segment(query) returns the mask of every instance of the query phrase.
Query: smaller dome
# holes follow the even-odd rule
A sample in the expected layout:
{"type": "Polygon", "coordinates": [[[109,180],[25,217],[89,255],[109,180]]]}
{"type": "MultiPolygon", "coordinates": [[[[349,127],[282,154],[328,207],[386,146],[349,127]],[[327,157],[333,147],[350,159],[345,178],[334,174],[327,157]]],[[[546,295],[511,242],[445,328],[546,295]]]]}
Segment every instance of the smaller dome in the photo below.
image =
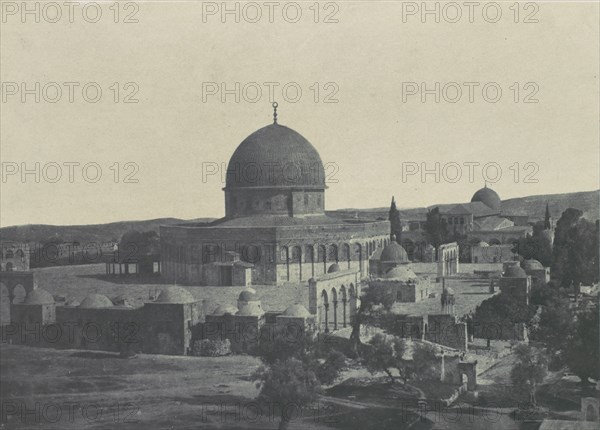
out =
{"type": "Polygon", "coordinates": [[[537,260],[533,259],[529,259],[524,261],[522,266],[525,271],[532,270],[543,270],[545,269],[543,265],[537,260]]]}
{"type": "Polygon", "coordinates": [[[284,311],[282,315],[284,316],[302,318],[306,318],[311,316],[307,309],[302,305],[300,304],[295,304],[290,306],[284,311]]]}
{"type": "Polygon", "coordinates": [[[156,302],[161,303],[165,303],[184,304],[194,302],[196,301],[189,291],[181,287],[173,286],[162,290],[160,294],[156,300],[156,302]]]}
{"type": "Polygon", "coordinates": [[[341,270],[339,265],[336,263],[332,263],[334,264],[331,264],[327,271],[328,273],[332,273],[339,272],[341,270]]]}
{"type": "Polygon", "coordinates": [[[527,277],[527,275],[525,271],[520,267],[515,265],[508,267],[504,273],[504,277],[517,278],[523,278],[527,277]]]}
{"type": "Polygon", "coordinates": [[[24,304],[29,305],[41,305],[54,304],[55,302],[53,296],[48,292],[42,289],[38,288],[30,292],[26,297],[24,304]]]}
{"type": "Polygon", "coordinates": [[[409,262],[407,254],[403,247],[396,242],[392,241],[384,248],[381,254],[380,259],[381,262],[396,263],[400,263],[409,262]]]}
{"type": "Polygon", "coordinates": [[[241,292],[239,296],[238,297],[238,301],[246,302],[257,301],[258,301],[258,297],[255,290],[251,288],[248,288],[241,292]]]}
{"type": "Polygon", "coordinates": [[[482,241],[478,243],[473,246],[480,247],[489,247],[489,244],[483,241],[482,241]]]}
{"type": "Polygon", "coordinates": [[[211,315],[218,316],[222,316],[227,314],[231,315],[235,315],[238,311],[239,310],[235,307],[231,305],[219,305],[211,314],[211,315]]]}
{"type": "Polygon", "coordinates": [[[404,282],[417,279],[416,275],[409,267],[405,266],[399,266],[393,268],[384,274],[383,278],[404,281],[404,282]]]}
{"type": "Polygon", "coordinates": [[[100,294],[90,294],[80,303],[79,308],[106,308],[113,307],[112,301],[105,296],[100,294]]]}

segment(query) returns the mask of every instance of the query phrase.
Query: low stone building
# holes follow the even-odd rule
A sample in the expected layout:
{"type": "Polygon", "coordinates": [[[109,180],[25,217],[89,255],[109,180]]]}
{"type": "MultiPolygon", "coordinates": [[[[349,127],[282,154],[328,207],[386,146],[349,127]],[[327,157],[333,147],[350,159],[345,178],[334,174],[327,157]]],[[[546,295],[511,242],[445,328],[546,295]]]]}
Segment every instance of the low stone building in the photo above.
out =
{"type": "Polygon", "coordinates": [[[176,355],[191,355],[191,350],[193,327],[201,321],[203,310],[201,301],[195,299],[188,291],[181,287],[170,287],[163,290],[154,302],[145,303],[142,310],[144,316],[143,323],[143,349],[145,353],[176,355]]]}
{"type": "Polygon", "coordinates": [[[396,267],[390,270],[382,276],[368,281],[369,288],[373,293],[375,297],[378,297],[381,302],[385,302],[385,296],[392,297],[395,302],[418,302],[428,297],[431,285],[424,280],[420,280],[408,265],[396,267]]]}
{"type": "Polygon", "coordinates": [[[529,299],[531,292],[531,278],[522,268],[517,265],[508,265],[502,276],[499,280],[499,287],[502,293],[509,294],[522,300],[527,304],[529,304],[529,299]]]}

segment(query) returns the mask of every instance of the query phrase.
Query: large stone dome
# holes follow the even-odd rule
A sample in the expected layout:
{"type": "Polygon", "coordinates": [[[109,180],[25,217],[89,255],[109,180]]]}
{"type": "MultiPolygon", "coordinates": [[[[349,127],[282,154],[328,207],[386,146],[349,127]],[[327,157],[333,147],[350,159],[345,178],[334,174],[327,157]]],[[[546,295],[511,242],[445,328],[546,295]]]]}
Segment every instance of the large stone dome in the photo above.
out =
{"type": "Polygon", "coordinates": [[[495,191],[490,188],[486,187],[482,188],[475,192],[470,202],[482,202],[487,206],[495,210],[500,211],[501,209],[501,200],[499,196],[495,191]]]}
{"type": "Polygon", "coordinates": [[[317,151],[308,140],[292,129],[278,124],[271,124],[256,131],[243,140],[233,154],[229,162],[226,183],[226,189],[245,187],[295,187],[325,189],[325,183],[324,166],[317,151]]]}

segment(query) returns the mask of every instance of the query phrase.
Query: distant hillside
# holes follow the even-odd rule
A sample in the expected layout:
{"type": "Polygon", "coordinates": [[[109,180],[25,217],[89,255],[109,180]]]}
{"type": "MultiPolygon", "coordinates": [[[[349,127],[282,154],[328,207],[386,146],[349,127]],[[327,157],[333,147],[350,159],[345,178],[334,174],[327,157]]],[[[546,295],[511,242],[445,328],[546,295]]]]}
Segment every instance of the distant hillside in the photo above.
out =
{"type": "MultiPolygon", "coordinates": [[[[169,225],[192,222],[210,222],[214,218],[201,218],[193,220],[185,220],[174,218],[162,218],[153,220],[116,222],[105,224],[65,226],[41,225],[43,224],[15,226],[0,228],[0,240],[29,243],[40,243],[56,236],[66,243],[76,241],[83,244],[93,242],[100,243],[118,240],[127,231],[134,229],[140,231],[158,230],[160,225],[169,225]]],[[[585,217],[592,221],[600,218],[600,190],[595,191],[532,196],[509,199],[502,201],[504,213],[525,213],[533,219],[542,219],[544,215],[546,202],[548,202],[553,217],[556,221],[565,209],[572,207],[582,210],[585,217]]],[[[389,207],[366,209],[343,209],[326,212],[331,216],[342,218],[387,219],[389,207]]],[[[428,209],[423,207],[400,209],[401,219],[424,219],[428,209]]],[[[432,205],[428,208],[436,207],[432,205]]]]}
{"type": "Polygon", "coordinates": [[[92,242],[101,243],[119,240],[124,233],[130,230],[147,231],[153,230],[158,232],[160,226],[191,222],[208,222],[213,220],[213,218],[204,218],[192,220],[185,220],[174,218],[162,218],[158,219],[139,221],[126,221],[103,224],[87,225],[60,226],[39,224],[25,225],[0,228],[0,240],[27,243],[40,243],[45,241],[52,237],[56,237],[65,242],[71,242],[76,241],[83,244],[92,242]]]}
{"type": "Polygon", "coordinates": [[[556,220],[561,217],[562,212],[568,208],[575,208],[583,211],[584,217],[591,221],[594,221],[600,218],[600,190],[593,191],[572,193],[561,194],[539,195],[503,200],[502,205],[503,211],[510,212],[523,212],[534,218],[543,218],[545,213],[546,202],[548,203],[552,217],[556,220]]]}
{"type": "MultiPolygon", "coordinates": [[[[561,217],[562,212],[568,208],[575,208],[583,211],[585,217],[590,220],[594,221],[600,218],[600,190],[583,192],[529,196],[509,199],[502,201],[502,211],[506,213],[521,213],[526,214],[533,219],[540,219],[544,218],[546,203],[548,203],[552,217],[556,220],[561,217]]],[[[342,218],[355,218],[353,217],[374,219],[381,218],[387,219],[388,215],[389,207],[382,208],[362,209],[342,209],[328,212],[330,215],[342,218]]],[[[417,208],[399,209],[400,215],[402,219],[407,219],[424,218],[427,210],[438,206],[436,203],[428,207],[417,208]]]]}

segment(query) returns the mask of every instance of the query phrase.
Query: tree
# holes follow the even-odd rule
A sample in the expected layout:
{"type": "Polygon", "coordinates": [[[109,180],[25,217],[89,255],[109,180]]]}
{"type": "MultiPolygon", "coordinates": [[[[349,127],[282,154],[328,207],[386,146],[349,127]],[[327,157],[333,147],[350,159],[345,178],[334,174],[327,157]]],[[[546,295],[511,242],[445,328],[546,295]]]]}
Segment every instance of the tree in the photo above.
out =
{"type": "Polygon", "coordinates": [[[559,279],[563,288],[572,285],[577,286],[581,283],[588,283],[597,282],[599,277],[598,270],[598,223],[594,224],[582,217],[582,211],[570,208],[563,212],[556,226],[553,250],[553,262],[552,271],[554,276],[559,279]]]}
{"type": "Polygon", "coordinates": [[[390,238],[395,237],[397,242],[400,243],[401,237],[401,230],[402,230],[400,218],[400,214],[396,206],[394,196],[392,199],[388,218],[390,222],[390,238]]]}
{"type": "Polygon", "coordinates": [[[419,342],[413,344],[413,351],[412,356],[413,366],[413,370],[416,377],[422,380],[428,380],[434,378],[436,373],[436,348],[432,345],[428,343],[419,342]]]}
{"type": "Polygon", "coordinates": [[[360,350],[359,346],[362,344],[360,338],[360,332],[361,326],[369,326],[367,325],[381,326],[394,303],[395,303],[396,297],[388,291],[381,292],[367,286],[361,288],[362,294],[360,301],[359,307],[356,312],[352,321],[352,330],[350,338],[351,349],[355,357],[360,356],[360,350]]]}
{"type": "Polygon", "coordinates": [[[428,211],[424,228],[426,236],[428,240],[436,249],[440,245],[447,242],[448,233],[447,224],[445,220],[441,216],[439,211],[439,207],[435,207],[435,208],[428,211]]]}
{"type": "Polygon", "coordinates": [[[314,371],[310,369],[301,361],[295,358],[289,358],[283,361],[278,360],[269,366],[262,366],[254,376],[258,379],[257,386],[260,390],[258,400],[280,405],[280,417],[279,430],[287,429],[291,420],[289,406],[300,407],[313,403],[321,390],[320,383],[314,371]]]}
{"type": "Polygon", "coordinates": [[[536,395],[537,387],[543,380],[547,373],[547,363],[544,354],[526,344],[519,344],[515,349],[516,361],[511,371],[511,378],[513,386],[519,391],[528,393],[530,403],[533,407],[537,407],[536,395]]]}
{"type": "Polygon", "coordinates": [[[545,212],[544,222],[543,226],[545,230],[547,230],[551,229],[551,217],[548,203],[546,203],[546,207],[545,212]]]}
{"type": "Polygon", "coordinates": [[[532,339],[543,342],[546,346],[548,354],[551,359],[549,364],[555,369],[562,367],[565,363],[566,358],[565,353],[567,349],[569,340],[573,333],[574,329],[573,314],[569,309],[569,301],[567,298],[558,296],[547,297],[547,302],[542,306],[537,327],[532,332],[532,339]]]}
{"type": "Polygon", "coordinates": [[[136,230],[130,230],[122,235],[118,245],[118,261],[126,259],[137,259],[159,253],[160,251],[160,239],[158,233],[155,231],[150,231],[140,232],[136,230]]]}
{"type": "Polygon", "coordinates": [[[566,351],[566,361],[568,366],[581,380],[581,384],[584,386],[588,384],[589,378],[600,379],[599,330],[599,322],[598,309],[591,308],[577,315],[577,321],[574,325],[574,334],[570,337],[566,351]]]}
{"type": "Polygon", "coordinates": [[[383,372],[387,374],[390,380],[390,384],[394,384],[395,380],[391,372],[392,369],[396,368],[397,362],[394,353],[394,344],[392,338],[377,332],[369,341],[363,357],[367,370],[372,374],[379,372],[383,372]]]}
{"type": "Polygon", "coordinates": [[[552,244],[549,237],[545,232],[544,223],[542,222],[538,222],[533,227],[532,235],[528,235],[519,239],[515,244],[515,247],[511,250],[525,259],[533,259],[537,260],[545,267],[550,267],[553,262],[553,253],[552,244]]]}

